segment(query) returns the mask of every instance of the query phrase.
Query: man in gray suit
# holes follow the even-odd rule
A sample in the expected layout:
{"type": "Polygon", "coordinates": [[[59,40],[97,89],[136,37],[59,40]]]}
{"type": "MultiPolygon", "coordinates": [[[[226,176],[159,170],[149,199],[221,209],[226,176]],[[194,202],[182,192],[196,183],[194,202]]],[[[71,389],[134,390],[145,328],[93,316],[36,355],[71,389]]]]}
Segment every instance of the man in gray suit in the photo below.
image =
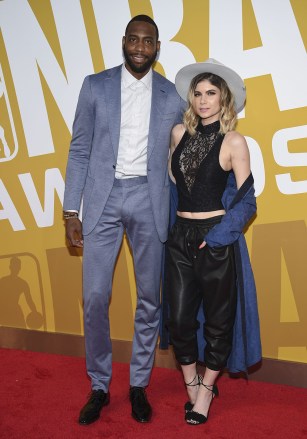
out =
{"type": "Polygon", "coordinates": [[[112,368],[112,354],[109,327],[109,304],[114,266],[125,230],[132,250],[137,288],[137,304],[135,316],[133,346],[130,368],[130,390],[129,395],[132,407],[132,416],[139,422],[148,422],[152,412],[145,391],[150,378],[159,329],[160,307],[160,278],[163,244],[166,240],[169,216],[169,181],[167,167],[171,127],[182,121],[185,103],[178,95],[173,84],[151,69],[159,50],[158,29],[154,21],[146,15],[135,16],[128,24],[122,44],[125,61],[123,65],[86,77],[81,90],[76,112],[66,174],[66,184],[64,200],[64,212],[67,239],[72,246],[83,247],[83,276],[84,322],[87,371],[92,383],[92,390],[89,400],[80,412],[79,424],[89,424],[99,418],[102,407],[109,403],[109,386],[112,368]],[[83,216],[82,225],[78,218],[78,214],[83,196],[83,216]]]}

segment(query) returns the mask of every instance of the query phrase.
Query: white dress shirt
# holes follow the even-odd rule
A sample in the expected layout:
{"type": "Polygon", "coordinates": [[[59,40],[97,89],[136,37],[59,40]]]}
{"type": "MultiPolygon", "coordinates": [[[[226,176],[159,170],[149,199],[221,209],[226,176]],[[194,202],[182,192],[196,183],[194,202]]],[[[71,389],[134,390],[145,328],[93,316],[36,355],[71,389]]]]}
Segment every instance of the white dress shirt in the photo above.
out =
{"type": "Polygon", "coordinates": [[[128,178],[147,175],[147,152],[152,90],[152,68],[141,80],[137,80],[126,68],[124,64],[122,68],[121,89],[121,118],[120,135],[115,177],[119,179],[124,178],[128,178]]]}

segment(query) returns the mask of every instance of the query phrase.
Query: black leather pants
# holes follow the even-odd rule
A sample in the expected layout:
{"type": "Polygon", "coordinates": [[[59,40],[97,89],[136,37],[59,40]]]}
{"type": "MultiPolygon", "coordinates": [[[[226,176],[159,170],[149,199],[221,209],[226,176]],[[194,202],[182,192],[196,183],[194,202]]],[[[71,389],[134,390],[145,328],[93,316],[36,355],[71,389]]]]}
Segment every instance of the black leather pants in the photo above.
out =
{"type": "Polygon", "coordinates": [[[166,286],[170,310],[170,316],[168,326],[176,358],[179,363],[183,365],[191,364],[198,360],[197,331],[199,324],[197,318],[198,311],[201,303],[203,301],[205,319],[204,330],[204,337],[206,341],[205,354],[205,365],[213,370],[221,370],[225,365],[231,350],[233,328],[236,311],[236,278],[233,245],[216,248],[211,248],[207,245],[202,249],[198,249],[205,235],[213,226],[221,221],[222,216],[212,218],[204,220],[185,219],[177,216],[176,221],[170,233],[167,244],[166,257],[166,286]]]}

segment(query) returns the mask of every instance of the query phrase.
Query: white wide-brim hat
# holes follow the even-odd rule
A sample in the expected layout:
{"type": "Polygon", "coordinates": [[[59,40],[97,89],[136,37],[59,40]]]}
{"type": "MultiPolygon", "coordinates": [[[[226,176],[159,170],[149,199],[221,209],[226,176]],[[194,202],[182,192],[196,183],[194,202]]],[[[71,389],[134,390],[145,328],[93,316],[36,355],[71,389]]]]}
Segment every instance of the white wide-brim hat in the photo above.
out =
{"type": "Polygon", "coordinates": [[[246,97],[246,91],[244,83],[241,77],[236,72],[213,58],[209,58],[204,62],[194,63],[186,66],[179,70],[175,78],[175,83],[176,89],[181,98],[186,101],[190,84],[193,78],[199,74],[204,73],[212,73],[219,76],[225,80],[234,97],[236,113],[238,113],[244,108],[246,97]]]}

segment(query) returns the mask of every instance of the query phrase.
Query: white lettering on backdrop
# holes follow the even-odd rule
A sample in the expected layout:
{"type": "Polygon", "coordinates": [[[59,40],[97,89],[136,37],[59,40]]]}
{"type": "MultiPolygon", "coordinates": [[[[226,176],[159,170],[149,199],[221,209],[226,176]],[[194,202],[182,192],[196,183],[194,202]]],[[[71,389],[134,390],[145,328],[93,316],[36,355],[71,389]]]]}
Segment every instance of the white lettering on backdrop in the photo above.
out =
{"type": "MultiPolygon", "coordinates": [[[[58,168],[53,168],[45,170],[45,180],[43,190],[43,201],[41,204],[37,189],[30,173],[19,174],[18,177],[37,226],[41,228],[52,226],[54,223],[54,215],[55,193],[56,192],[61,203],[63,202],[64,190],[64,180],[60,171],[58,168]]],[[[16,208],[13,201],[8,192],[2,180],[0,178],[0,205],[3,207],[0,210],[0,220],[5,219],[9,221],[11,226],[14,231],[18,231],[26,229],[16,208]]]]}
{"type": "Polygon", "coordinates": [[[54,147],[39,72],[43,75],[69,129],[72,125],[78,94],[85,75],[93,72],[93,66],[80,3],[74,0],[51,0],[52,7],[65,67],[65,74],[61,69],[39,24],[27,0],[11,0],[0,2],[0,25],[12,74],[24,130],[28,151],[30,157],[42,155],[54,152],[54,147]]]}
{"type": "MultiPolygon", "coordinates": [[[[63,72],[34,13],[26,0],[0,1],[0,24],[19,106],[29,157],[53,153],[54,147],[40,76],[42,74],[69,129],[71,128],[79,91],[84,77],[93,72],[93,65],[80,2],[76,0],[50,0],[64,64],[63,72]]],[[[251,0],[263,46],[248,50],[243,49],[242,0],[210,0],[210,55],[238,70],[245,79],[271,73],[280,110],[285,110],[307,106],[307,60],[305,48],[295,19],[290,0],[251,0]],[[290,79],[295,70],[295,81],[290,79]],[[292,59],[287,64],[284,59],[292,59]]],[[[172,40],[180,29],[183,18],[183,4],[181,0],[150,0],[154,17],[158,23],[162,45],[159,59],[169,79],[173,81],[177,71],[184,65],[195,61],[193,54],[187,47],[172,40]]],[[[127,23],[131,18],[128,0],[92,0],[93,8],[106,69],[122,62],[121,41],[127,23]]],[[[54,189],[62,202],[63,196],[63,180],[58,170],[46,170],[45,193],[45,204],[43,210],[30,174],[21,174],[19,178],[38,227],[45,227],[53,224],[54,189]],[[55,178],[55,183],[51,182],[51,177],[55,178]]],[[[287,140],[307,137],[306,129],[294,131],[280,130],[273,138],[273,152],[276,162],[281,166],[307,166],[306,155],[290,154],[287,148],[287,140]]],[[[250,151],[257,195],[261,194],[265,185],[265,171],[261,149],[255,139],[247,138],[250,151]]],[[[14,230],[21,230],[25,228],[4,185],[1,180],[0,191],[1,204],[0,219],[9,219],[14,230]]],[[[275,176],[280,192],[287,194],[307,192],[307,181],[293,182],[289,173],[275,176]]]]}
{"type": "Polygon", "coordinates": [[[252,0],[252,4],[263,46],[243,51],[242,0],[210,0],[210,25],[209,52],[211,57],[216,58],[225,64],[231,66],[240,73],[243,78],[252,78],[263,75],[271,74],[279,107],[281,111],[307,106],[307,58],[306,51],[294,14],[290,0],[252,0]]]}
{"type": "MultiPolygon", "coordinates": [[[[284,167],[299,167],[303,166],[307,167],[307,152],[301,152],[291,153],[288,149],[288,141],[307,138],[307,124],[302,126],[282,129],[276,132],[273,137],[272,144],[273,153],[276,163],[284,167]]],[[[281,193],[289,195],[303,193],[307,192],[307,180],[299,181],[292,181],[290,173],[276,175],[276,179],[278,187],[281,193]]]]}
{"type": "Polygon", "coordinates": [[[42,204],[38,196],[37,191],[30,173],[21,174],[18,176],[32,212],[35,220],[38,227],[46,227],[54,225],[54,195],[56,191],[61,202],[62,202],[64,194],[64,181],[60,171],[57,167],[51,169],[47,169],[45,173],[44,198],[44,208],[42,208],[42,204]]]}
{"type": "Polygon", "coordinates": [[[0,210],[0,220],[8,220],[10,223],[14,231],[25,230],[25,227],[9,194],[2,180],[0,178],[0,203],[2,207],[0,210]]]}

